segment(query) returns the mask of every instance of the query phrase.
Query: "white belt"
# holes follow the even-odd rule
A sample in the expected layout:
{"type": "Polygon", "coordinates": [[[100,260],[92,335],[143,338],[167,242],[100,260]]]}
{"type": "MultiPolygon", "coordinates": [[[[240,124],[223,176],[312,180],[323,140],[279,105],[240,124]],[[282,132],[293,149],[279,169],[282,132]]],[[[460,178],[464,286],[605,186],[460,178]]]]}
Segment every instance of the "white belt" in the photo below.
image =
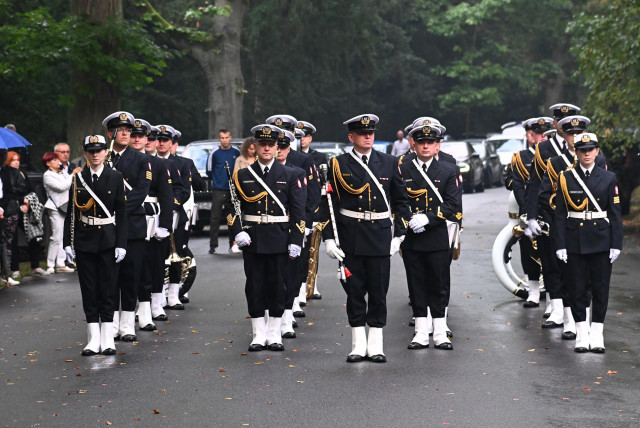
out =
{"type": "Polygon", "coordinates": [[[585,220],[600,219],[607,219],[607,212],[602,212],[584,211],[579,212],[569,211],[568,214],[568,218],[572,218],[585,220]]]}
{"type": "Polygon", "coordinates": [[[158,203],[158,199],[157,197],[147,196],[144,201],[144,203],[158,203]]]}
{"type": "Polygon", "coordinates": [[[386,219],[390,218],[389,212],[373,212],[369,211],[359,212],[348,210],[349,209],[340,208],[339,212],[343,215],[352,218],[367,220],[377,220],[386,219]]]}
{"type": "Polygon", "coordinates": [[[82,215],[80,218],[81,222],[91,226],[98,225],[116,224],[115,223],[115,217],[107,218],[99,218],[90,216],[86,216],[82,215]]]}
{"type": "Polygon", "coordinates": [[[246,221],[254,222],[259,223],[284,223],[289,222],[289,216],[273,216],[264,214],[260,215],[254,215],[242,214],[242,219],[246,221]]]}

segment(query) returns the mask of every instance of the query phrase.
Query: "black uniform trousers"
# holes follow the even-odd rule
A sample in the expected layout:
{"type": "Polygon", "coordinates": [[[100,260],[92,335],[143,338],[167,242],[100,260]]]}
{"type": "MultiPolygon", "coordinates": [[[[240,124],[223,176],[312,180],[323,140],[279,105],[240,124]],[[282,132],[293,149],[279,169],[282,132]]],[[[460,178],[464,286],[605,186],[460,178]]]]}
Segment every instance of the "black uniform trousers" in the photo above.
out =
{"type": "Polygon", "coordinates": [[[539,280],[541,270],[540,265],[531,257],[536,257],[536,255],[531,241],[528,237],[524,236],[519,240],[520,249],[520,253],[521,263],[523,269],[529,280],[539,280]]]}
{"type": "Polygon", "coordinates": [[[116,294],[114,305],[114,310],[120,310],[120,306],[123,311],[134,311],[137,302],[139,285],[142,279],[142,264],[144,255],[145,243],[145,239],[133,239],[127,241],[127,252],[125,257],[120,264],[119,273],[117,277],[117,287],[119,291],[116,294]]]}
{"type": "MultiPolygon", "coordinates": [[[[549,292],[551,299],[559,299],[565,297],[565,288],[563,282],[563,274],[564,266],[562,266],[555,253],[556,249],[554,234],[554,216],[543,206],[539,206],[539,213],[543,220],[549,224],[549,235],[542,234],[536,238],[538,245],[538,253],[541,259],[543,276],[545,289],[549,292]]],[[[569,302],[565,301],[563,306],[567,307],[569,302]]]]}
{"type": "Polygon", "coordinates": [[[302,248],[300,256],[298,257],[300,260],[298,274],[298,280],[299,284],[298,290],[300,289],[300,285],[307,282],[308,272],[309,268],[310,250],[311,241],[312,233],[303,238],[306,239],[302,248]]]}
{"type": "Polygon", "coordinates": [[[246,277],[245,293],[248,304],[248,309],[249,315],[253,318],[263,317],[265,314],[265,310],[269,310],[269,316],[277,318],[282,317],[285,307],[285,280],[288,256],[286,253],[276,254],[259,254],[243,251],[244,269],[246,277]]]}
{"type": "Polygon", "coordinates": [[[371,327],[381,328],[386,325],[387,315],[386,296],[389,288],[390,266],[390,256],[361,256],[346,254],[344,261],[345,265],[352,275],[342,282],[343,287],[347,295],[347,310],[348,320],[351,327],[359,327],[367,325],[371,327]],[[364,297],[368,294],[368,300],[364,297]]]}
{"type": "MultiPolygon", "coordinates": [[[[294,301],[299,294],[301,284],[300,279],[300,273],[301,265],[305,264],[302,259],[302,255],[293,259],[287,257],[286,262],[285,287],[286,288],[285,299],[285,309],[292,309],[294,301]]],[[[307,266],[308,264],[308,258],[307,260],[307,266]]]]}
{"type": "MultiPolygon", "coordinates": [[[[187,245],[188,244],[189,232],[185,228],[185,222],[179,222],[175,231],[174,232],[174,241],[177,254],[181,257],[189,256],[194,257],[187,245]]],[[[181,283],[182,268],[181,263],[175,262],[171,264],[169,271],[169,283],[181,283]]]]}
{"type": "Polygon", "coordinates": [[[567,259],[568,283],[570,305],[575,322],[586,321],[586,309],[592,302],[592,322],[603,323],[607,312],[612,265],[609,261],[609,252],[598,252],[600,253],[586,254],[568,253],[567,259]]]}
{"type": "Polygon", "coordinates": [[[161,293],[164,285],[165,269],[165,261],[169,253],[169,238],[158,240],[152,237],[146,244],[144,259],[144,270],[143,281],[144,285],[142,289],[144,291],[139,290],[139,301],[151,301],[151,293],[161,293]]]}
{"type": "Polygon", "coordinates": [[[403,260],[407,274],[408,282],[412,290],[412,297],[411,301],[415,317],[426,317],[429,308],[433,318],[442,318],[445,314],[445,308],[448,303],[448,295],[445,281],[447,277],[444,270],[449,271],[449,255],[450,251],[448,250],[430,251],[423,251],[403,250],[403,260]]]}
{"type": "Polygon", "coordinates": [[[87,323],[106,322],[113,322],[113,317],[116,300],[117,291],[117,280],[120,267],[115,261],[115,252],[113,247],[104,251],[97,253],[93,253],[80,251],[76,251],[76,261],[81,291],[83,306],[87,323]]]}

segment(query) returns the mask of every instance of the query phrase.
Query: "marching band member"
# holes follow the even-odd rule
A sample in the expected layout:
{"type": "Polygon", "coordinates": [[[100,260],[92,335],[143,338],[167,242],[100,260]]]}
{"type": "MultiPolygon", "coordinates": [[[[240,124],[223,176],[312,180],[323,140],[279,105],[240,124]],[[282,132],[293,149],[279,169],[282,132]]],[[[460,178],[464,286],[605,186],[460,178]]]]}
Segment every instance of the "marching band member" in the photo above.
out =
{"type": "Polygon", "coordinates": [[[568,285],[572,312],[576,322],[576,334],[575,352],[584,352],[605,353],[603,326],[607,308],[612,265],[618,257],[621,251],[623,238],[620,202],[615,174],[596,165],[595,160],[599,152],[597,136],[591,133],[583,133],[575,136],[574,145],[579,162],[578,166],[560,172],[555,215],[556,227],[557,258],[567,264],[570,273],[568,285]],[[592,312],[592,321],[590,325],[586,310],[591,301],[593,305],[592,312]],[[588,298],[590,288],[592,299],[588,298]]]}
{"type": "Polygon", "coordinates": [[[72,205],[65,218],[63,245],[69,262],[76,262],[83,304],[88,330],[88,342],[82,353],[83,357],[99,354],[112,355],[116,353],[113,334],[113,319],[116,299],[119,264],[126,256],[127,236],[127,213],[124,180],[121,173],[105,166],[104,161],[107,151],[107,145],[103,136],[90,135],[85,138],[83,146],[87,163],[82,171],[74,175],[74,181],[69,192],[69,199],[72,205]]]}
{"type": "Polygon", "coordinates": [[[135,332],[135,309],[137,301],[138,288],[141,281],[142,261],[144,253],[144,243],[147,231],[145,210],[143,203],[148,194],[151,181],[151,174],[146,156],[128,147],[131,129],[134,124],[134,117],[128,112],[119,111],[111,114],[104,119],[102,124],[108,131],[108,136],[113,139],[113,150],[110,154],[109,166],[122,173],[124,180],[127,208],[127,255],[121,263],[117,284],[120,291],[116,296],[114,318],[114,338],[119,338],[123,341],[131,342],[137,339],[135,332]],[[123,309],[119,316],[120,307],[123,309]]]}
{"type": "Polygon", "coordinates": [[[234,173],[233,180],[238,193],[241,211],[229,215],[227,221],[231,236],[235,236],[238,247],[242,249],[246,279],[245,292],[252,324],[253,339],[249,347],[250,352],[265,350],[284,351],[281,336],[281,323],[285,305],[285,291],[284,286],[287,256],[291,258],[299,257],[305,230],[304,209],[305,197],[303,184],[299,179],[296,171],[276,161],[276,146],[279,136],[284,132],[279,128],[268,123],[251,128],[256,140],[257,162],[234,173]],[[265,321],[265,310],[269,310],[269,321],[265,321]]]}
{"type": "Polygon", "coordinates": [[[400,175],[397,158],[373,150],[374,135],[379,118],[371,114],[364,114],[352,118],[342,123],[348,127],[348,138],[353,144],[353,150],[332,159],[329,170],[328,183],[333,190],[321,207],[321,222],[328,222],[323,231],[327,255],[344,263],[352,275],[341,281],[347,295],[347,313],[352,332],[352,350],[346,362],[359,362],[367,359],[380,363],[387,362],[383,350],[383,336],[382,331],[387,319],[386,296],[389,287],[390,259],[399,249],[406,232],[410,216],[406,187],[400,175]],[[338,233],[341,247],[337,246],[334,226],[338,233]],[[369,324],[368,339],[365,328],[369,324]],[[395,221],[390,220],[393,213],[395,221]],[[332,221],[332,212],[336,215],[332,221]],[[368,303],[365,297],[368,293],[368,303]]]}
{"type": "Polygon", "coordinates": [[[413,349],[420,349],[429,347],[429,335],[427,323],[428,309],[433,319],[433,335],[436,348],[447,350],[454,349],[448,337],[445,319],[445,309],[447,305],[445,280],[448,276],[444,271],[450,269],[450,243],[446,220],[458,212],[460,194],[456,168],[448,163],[435,160],[436,148],[440,134],[439,128],[428,126],[419,126],[410,131],[416,152],[416,157],[404,162],[399,167],[406,185],[413,216],[409,224],[409,230],[401,246],[403,259],[412,289],[412,304],[415,317],[416,334],[408,348],[413,349]]]}

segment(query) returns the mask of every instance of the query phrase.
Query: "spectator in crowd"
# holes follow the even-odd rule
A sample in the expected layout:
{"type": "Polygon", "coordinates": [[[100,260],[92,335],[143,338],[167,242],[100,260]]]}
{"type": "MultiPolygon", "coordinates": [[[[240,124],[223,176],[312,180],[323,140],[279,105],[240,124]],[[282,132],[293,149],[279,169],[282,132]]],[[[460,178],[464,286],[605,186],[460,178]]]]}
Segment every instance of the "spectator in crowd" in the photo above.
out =
{"type": "Polygon", "coordinates": [[[4,195],[2,177],[2,170],[6,159],[7,153],[7,149],[1,149],[0,152],[0,270],[1,278],[0,282],[3,284],[7,284],[11,286],[20,284],[20,282],[11,277],[9,269],[10,265],[10,259],[9,259],[7,243],[5,237],[5,228],[7,224],[5,217],[4,203],[4,195]]]}
{"type": "Polygon", "coordinates": [[[5,128],[11,130],[15,132],[17,132],[16,128],[14,124],[9,124],[5,125],[5,128]]]}
{"type": "MultiPolygon", "coordinates": [[[[42,159],[42,163],[47,169],[43,176],[43,183],[47,198],[46,202],[44,206],[50,220],[51,228],[51,234],[47,254],[47,272],[51,273],[70,272],[75,271],[65,265],[66,254],[63,248],[63,233],[65,216],[68,209],[69,195],[69,191],[72,181],[72,176],[62,171],[60,156],[55,152],[49,152],[45,153],[42,159]]],[[[81,168],[77,168],[70,173],[81,171],[81,168]]]]}
{"type": "Polygon", "coordinates": [[[54,146],[54,151],[57,155],[60,163],[61,164],[60,171],[70,175],[76,167],[76,165],[69,161],[70,155],[70,149],[69,145],[63,142],[60,142],[54,146]]]}
{"type": "Polygon", "coordinates": [[[393,144],[391,155],[396,156],[400,156],[405,153],[410,149],[410,145],[408,141],[404,136],[404,130],[397,130],[397,140],[393,144]]]}
{"type": "Polygon", "coordinates": [[[23,229],[27,238],[32,271],[32,275],[45,276],[50,274],[39,267],[40,247],[43,232],[42,221],[41,205],[32,189],[28,178],[20,169],[20,155],[12,151],[8,151],[5,166],[0,173],[3,184],[4,196],[2,203],[6,225],[4,230],[10,261],[11,276],[15,279],[20,278],[19,265],[18,240],[17,238],[18,226],[23,229]]]}
{"type": "MultiPolygon", "coordinates": [[[[219,129],[219,135],[220,147],[211,153],[208,160],[206,172],[212,183],[212,199],[210,229],[210,245],[209,254],[215,254],[218,243],[219,230],[221,218],[224,218],[230,210],[230,198],[228,180],[224,162],[228,162],[230,167],[235,164],[235,160],[240,156],[240,151],[231,146],[231,134],[229,130],[225,129],[219,129]],[[223,206],[225,210],[223,213],[223,206]]],[[[230,242],[230,252],[233,246],[230,242]]]]}
{"type": "Polygon", "coordinates": [[[238,170],[249,166],[254,163],[256,159],[255,148],[255,137],[249,137],[243,141],[240,150],[241,155],[236,160],[233,169],[234,174],[238,170]]]}

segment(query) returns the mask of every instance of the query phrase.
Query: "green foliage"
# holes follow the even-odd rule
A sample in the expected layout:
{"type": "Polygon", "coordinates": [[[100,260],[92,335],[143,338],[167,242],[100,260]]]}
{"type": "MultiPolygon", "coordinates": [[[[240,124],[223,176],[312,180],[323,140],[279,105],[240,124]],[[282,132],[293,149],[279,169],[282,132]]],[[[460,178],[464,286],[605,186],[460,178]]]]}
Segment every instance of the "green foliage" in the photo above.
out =
{"type": "Polygon", "coordinates": [[[574,43],[572,50],[578,59],[577,75],[584,78],[584,84],[589,92],[586,105],[594,128],[599,135],[606,137],[604,145],[617,158],[640,139],[640,104],[637,97],[640,91],[640,0],[610,0],[596,3],[591,10],[583,12],[569,25],[567,31],[572,35],[574,43]]]}

